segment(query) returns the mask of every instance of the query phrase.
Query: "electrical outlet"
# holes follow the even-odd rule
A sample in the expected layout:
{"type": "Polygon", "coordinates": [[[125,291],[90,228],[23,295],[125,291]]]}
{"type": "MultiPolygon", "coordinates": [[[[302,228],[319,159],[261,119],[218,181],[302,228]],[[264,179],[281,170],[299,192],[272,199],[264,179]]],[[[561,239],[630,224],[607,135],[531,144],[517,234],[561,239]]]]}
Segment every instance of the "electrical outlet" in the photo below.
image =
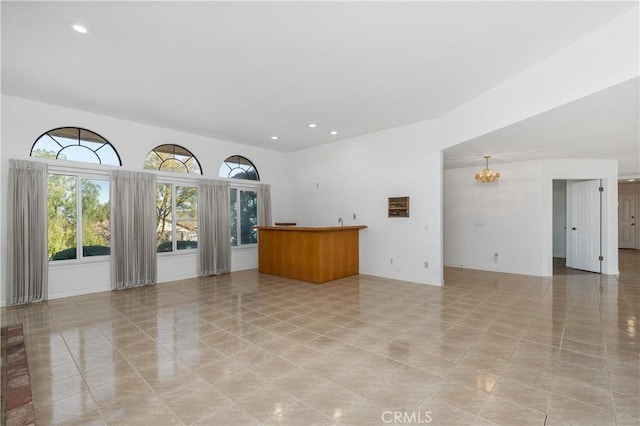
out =
{"type": "Polygon", "coordinates": [[[495,252],[497,253],[494,253],[494,263],[498,263],[499,261],[499,253],[495,252]]]}
{"type": "Polygon", "coordinates": [[[353,218],[355,221],[356,217],[356,213],[353,213],[353,218]]]}

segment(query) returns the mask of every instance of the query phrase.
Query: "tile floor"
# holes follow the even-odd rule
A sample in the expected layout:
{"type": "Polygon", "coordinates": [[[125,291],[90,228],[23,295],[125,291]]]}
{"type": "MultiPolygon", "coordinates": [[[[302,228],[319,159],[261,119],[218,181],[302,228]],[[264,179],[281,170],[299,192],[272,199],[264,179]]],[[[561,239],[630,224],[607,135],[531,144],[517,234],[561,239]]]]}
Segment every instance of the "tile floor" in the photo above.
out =
{"type": "Polygon", "coordinates": [[[258,273],[254,270],[203,279],[195,279],[142,288],[54,300],[33,306],[2,309],[2,323],[23,322],[37,424],[105,424],[160,425],[164,424],[241,425],[277,424],[294,425],[458,424],[503,425],[639,425],[640,251],[621,251],[621,278],[593,274],[559,272],[553,279],[448,268],[445,287],[441,288],[360,275],[318,286],[258,273]]]}

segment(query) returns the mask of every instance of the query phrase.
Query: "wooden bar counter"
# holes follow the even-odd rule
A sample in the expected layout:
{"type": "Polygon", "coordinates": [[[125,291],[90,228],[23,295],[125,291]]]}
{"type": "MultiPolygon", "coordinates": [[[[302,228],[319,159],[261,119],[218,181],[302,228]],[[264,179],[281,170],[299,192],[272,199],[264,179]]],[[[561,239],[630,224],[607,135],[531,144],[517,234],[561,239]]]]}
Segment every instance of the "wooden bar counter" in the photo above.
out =
{"type": "Polygon", "coordinates": [[[366,228],[365,224],[354,226],[320,227],[276,226],[258,226],[258,248],[259,272],[291,278],[316,283],[321,283],[358,274],[359,270],[359,230],[366,228]]]}

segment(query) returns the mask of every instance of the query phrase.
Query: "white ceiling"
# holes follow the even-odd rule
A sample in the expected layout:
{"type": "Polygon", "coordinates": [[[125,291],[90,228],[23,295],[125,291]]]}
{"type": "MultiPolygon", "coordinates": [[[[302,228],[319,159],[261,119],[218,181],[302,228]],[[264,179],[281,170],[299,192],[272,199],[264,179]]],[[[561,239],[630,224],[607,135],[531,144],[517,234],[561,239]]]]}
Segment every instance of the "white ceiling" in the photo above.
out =
{"type": "MultiPolygon", "coordinates": [[[[170,2],[2,2],[2,93],[285,152],[440,116],[579,39],[636,4],[630,2],[170,2]],[[77,21],[91,29],[88,36],[79,35],[68,28],[77,21]],[[311,122],[318,123],[314,130],[306,126],[311,122]]],[[[507,146],[514,134],[519,144],[544,140],[545,149],[557,150],[575,129],[565,129],[563,138],[547,139],[542,133],[565,121],[564,108],[497,134],[494,141],[488,135],[474,141],[487,147],[505,148],[505,159],[517,149],[507,146]]],[[[445,153],[448,166],[465,163],[464,157],[481,156],[486,150],[474,150],[466,145],[445,153]]],[[[585,106],[576,109],[587,112],[594,108],[587,99],[585,106]]],[[[587,116],[572,122],[580,125],[591,122],[587,116]]],[[[617,102],[604,95],[604,101],[617,102]]]]}
{"type": "Polygon", "coordinates": [[[640,168],[639,79],[635,78],[626,82],[536,116],[529,119],[451,147],[444,151],[444,168],[454,168],[484,165],[483,155],[491,154],[490,163],[494,165],[499,163],[550,158],[575,159],[617,159],[619,163],[619,176],[638,176],[640,168]]]}

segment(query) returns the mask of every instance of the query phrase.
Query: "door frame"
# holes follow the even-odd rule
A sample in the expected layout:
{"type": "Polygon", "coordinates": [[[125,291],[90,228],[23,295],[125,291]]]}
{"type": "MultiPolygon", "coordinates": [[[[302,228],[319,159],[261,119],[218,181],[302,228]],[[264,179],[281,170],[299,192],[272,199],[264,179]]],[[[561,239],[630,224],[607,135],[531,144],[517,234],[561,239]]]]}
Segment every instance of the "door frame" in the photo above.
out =
{"type": "Polygon", "coordinates": [[[603,252],[602,230],[603,222],[602,218],[603,202],[603,183],[602,179],[594,179],[592,180],[566,180],[567,185],[566,198],[566,216],[565,241],[567,249],[566,260],[566,265],[570,268],[584,270],[602,274],[603,252]],[[589,190],[598,198],[594,206],[596,212],[591,225],[597,226],[597,231],[592,233],[585,233],[592,238],[597,238],[597,243],[594,248],[598,252],[590,254],[594,257],[588,256],[582,259],[587,263],[583,264],[579,257],[574,256],[580,251],[579,247],[584,248],[584,239],[577,247],[573,245],[576,243],[574,232],[580,233],[582,227],[580,223],[575,222],[580,219],[574,215],[576,207],[584,204],[580,200],[583,194],[579,195],[572,187],[579,184],[588,185],[589,190]]]}
{"type": "Polygon", "coordinates": [[[601,239],[603,260],[602,265],[602,275],[619,275],[618,264],[618,216],[617,207],[618,193],[617,170],[614,178],[606,175],[592,175],[588,172],[582,173],[573,173],[569,170],[565,173],[555,170],[552,175],[547,177],[543,190],[543,198],[545,222],[545,231],[543,236],[545,240],[543,258],[543,276],[553,276],[553,180],[592,180],[601,179],[603,188],[601,219],[602,223],[601,230],[601,239]]]}
{"type": "MultiPolygon", "coordinates": [[[[640,249],[640,224],[638,221],[638,215],[640,215],[640,194],[636,192],[619,192],[618,197],[619,198],[622,196],[632,196],[635,200],[635,201],[636,227],[634,230],[635,238],[635,247],[631,248],[636,250],[640,249]]],[[[618,202],[618,212],[619,214],[620,205],[618,202]]],[[[618,224],[618,230],[620,233],[620,224],[618,224]]]]}

